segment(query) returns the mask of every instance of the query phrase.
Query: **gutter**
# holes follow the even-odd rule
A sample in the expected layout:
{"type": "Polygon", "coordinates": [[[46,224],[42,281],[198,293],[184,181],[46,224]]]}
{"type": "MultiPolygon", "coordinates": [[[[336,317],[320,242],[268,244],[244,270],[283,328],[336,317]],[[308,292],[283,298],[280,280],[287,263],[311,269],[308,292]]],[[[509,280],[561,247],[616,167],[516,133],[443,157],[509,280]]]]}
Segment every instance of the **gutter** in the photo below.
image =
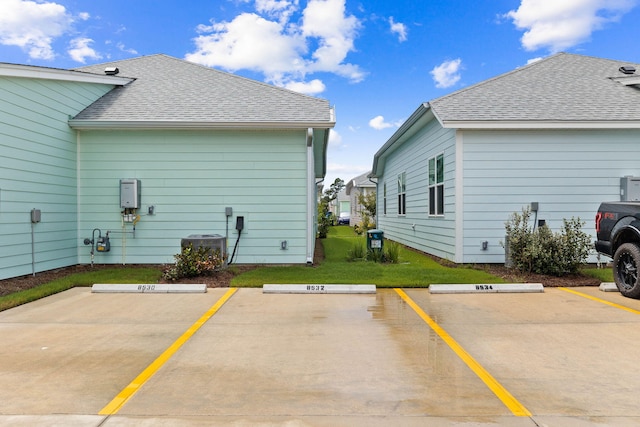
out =
{"type": "Polygon", "coordinates": [[[308,193],[307,198],[307,234],[306,261],[307,265],[312,265],[313,263],[315,244],[315,226],[317,213],[316,202],[317,189],[315,177],[314,146],[313,148],[314,138],[314,133],[313,128],[309,127],[307,130],[306,140],[307,154],[307,189],[308,193]]]}
{"type": "Polygon", "coordinates": [[[0,76],[5,77],[15,77],[50,80],[69,81],[87,83],[96,83],[113,85],[118,86],[123,86],[135,80],[134,78],[129,78],[106,75],[102,75],[90,73],[52,68],[20,65],[16,64],[0,63],[0,76]]]}
{"type": "Polygon", "coordinates": [[[194,130],[209,129],[250,129],[254,130],[259,129],[276,129],[280,130],[295,129],[307,129],[311,128],[324,129],[329,129],[335,127],[335,122],[224,122],[190,121],[170,120],[148,121],[120,120],[113,121],[70,119],[67,124],[74,129],[85,130],[103,130],[126,129],[146,130],[163,129],[190,129],[194,130]]]}

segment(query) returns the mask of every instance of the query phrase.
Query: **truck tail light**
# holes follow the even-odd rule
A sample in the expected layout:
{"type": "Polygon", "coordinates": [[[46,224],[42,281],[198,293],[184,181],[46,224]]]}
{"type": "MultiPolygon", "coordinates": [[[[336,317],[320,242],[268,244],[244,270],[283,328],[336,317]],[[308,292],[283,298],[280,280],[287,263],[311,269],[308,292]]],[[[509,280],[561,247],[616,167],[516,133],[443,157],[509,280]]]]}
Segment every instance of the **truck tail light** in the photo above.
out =
{"type": "Polygon", "coordinates": [[[600,227],[602,218],[602,214],[601,212],[597,212],[595,219],[595,223],[596,233],[600,233],[600,227]]]}

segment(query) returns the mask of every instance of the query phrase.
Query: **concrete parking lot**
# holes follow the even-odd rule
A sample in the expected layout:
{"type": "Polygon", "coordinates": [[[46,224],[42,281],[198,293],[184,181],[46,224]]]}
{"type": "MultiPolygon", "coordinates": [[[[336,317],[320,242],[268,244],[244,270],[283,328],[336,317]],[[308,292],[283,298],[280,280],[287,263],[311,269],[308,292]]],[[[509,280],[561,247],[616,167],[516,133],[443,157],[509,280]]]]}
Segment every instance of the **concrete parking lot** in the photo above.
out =
{"type": "Polygon", "coordinates": [[[78,288],[0,313],[0,425],[128,426],[137,425],[314,426],[604,426],[640,426],[640,380],[636,360],[640,350],[640,302],[594,288],[546,288],[543,294],[430,294],[427,289],[379,290],[374,294],[354,295],[263,294],[261,289],[210,289],[204,294],[94,294],[87,288],[78,288]]]}

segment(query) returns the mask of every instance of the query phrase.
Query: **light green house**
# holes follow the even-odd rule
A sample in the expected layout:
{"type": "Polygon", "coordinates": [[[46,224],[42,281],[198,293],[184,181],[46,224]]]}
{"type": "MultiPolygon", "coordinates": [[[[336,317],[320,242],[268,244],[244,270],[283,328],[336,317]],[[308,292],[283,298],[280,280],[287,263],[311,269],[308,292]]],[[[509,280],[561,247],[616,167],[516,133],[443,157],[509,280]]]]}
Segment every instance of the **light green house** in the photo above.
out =
{"type": "Polygon", "coordinates": [[[102,264],[160,264],[172,262],[184,238],[193,235],[222,235],[229,257],[235,248],[234,263],[310,263],[313,259],[316,224],[316,183],[325,176],[328,135],[335,122],[329,102],[162,55],[153,55],[70,71],[0,63],[0,279],[93,261],[102,264]],[[108,235],[111,250],[99,251],[97,239],[108,235]],[[243,223],[242,231],[235,230],[240,216],[243,223]],[[94,244],[84,245],[84,239],[93,240],[94,244]]]}
{"type": "Polygon", "coordinates": [[[372,178],[377,181],[378,225],[386,238],[457,263],[503,263],[505,259],[505,224],[513,213],[529,208],[533,211],[531,227],[544,223],[557,232],[563,227],[563,219],[579,218],[585,222],[583,230],[595,238],[594,217],[601,201],[621,200],[621,180],[628,176],[640,177],[640,64],[563,53],[559,53],[507,73],[422,104],[374,156],[372,178]]]}

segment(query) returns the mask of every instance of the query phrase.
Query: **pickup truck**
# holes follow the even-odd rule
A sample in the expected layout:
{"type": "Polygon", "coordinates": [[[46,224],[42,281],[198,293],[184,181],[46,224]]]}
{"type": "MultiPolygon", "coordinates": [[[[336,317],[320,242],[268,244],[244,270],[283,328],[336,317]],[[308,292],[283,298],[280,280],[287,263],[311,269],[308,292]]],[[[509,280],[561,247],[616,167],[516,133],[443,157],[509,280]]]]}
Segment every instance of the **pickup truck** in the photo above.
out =
{"type": "Polygon", "coordinates": [[[622,295],[632,298],[640,299],[640,281],[639,277],[640,261],[640,202],[624,202],[606,202],[601,204],[596,215],[595,223],[597,238],[595,245],[597,252],[613,258],[613,273],[615,282],[622,295]]]}

